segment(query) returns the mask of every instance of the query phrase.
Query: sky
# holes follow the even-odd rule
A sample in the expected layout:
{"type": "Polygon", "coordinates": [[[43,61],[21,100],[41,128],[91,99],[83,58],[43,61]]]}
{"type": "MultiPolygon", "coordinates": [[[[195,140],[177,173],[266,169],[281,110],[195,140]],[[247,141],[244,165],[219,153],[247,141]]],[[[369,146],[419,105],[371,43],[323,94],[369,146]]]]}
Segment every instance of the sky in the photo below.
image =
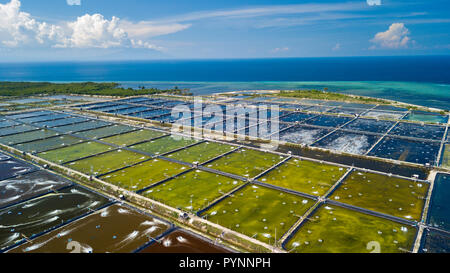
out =
{"type": "Polygon", "coordinates": [[[271,0],[59,0],[0,0],[0,62],[60,61],[146,60],[161,59],[226,59],[304,57],[379,56],[404,55],[450,55],[450,1],[446,0],[336,0],[315,1],[271,0]]]}

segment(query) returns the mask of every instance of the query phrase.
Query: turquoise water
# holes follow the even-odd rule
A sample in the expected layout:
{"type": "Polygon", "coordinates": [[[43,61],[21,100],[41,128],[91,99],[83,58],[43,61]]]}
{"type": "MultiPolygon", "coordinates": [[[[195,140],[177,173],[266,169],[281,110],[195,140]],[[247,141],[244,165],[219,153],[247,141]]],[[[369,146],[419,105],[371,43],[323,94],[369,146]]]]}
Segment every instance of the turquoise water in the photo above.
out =
{"type": "Polygon", "coordinates": [[[195,95],[202,95],[220,92],[247,90],[281,90],[312,89],[321,89],[328,88],[329,91],[333,91],[345,94],[351,94],[381,98],[388,99],[430,107],[450,110],[450,84],[404,82],[372,81],[368,82],[356,81],[330,81],[286,82],[186,82],[168,82],[153,81],[149,82],[121,82],[124,87],[136,87],[140,86],[160,88],[161,89],[172,88],[176,86],[180,88],[189,88],[195,95]]]}

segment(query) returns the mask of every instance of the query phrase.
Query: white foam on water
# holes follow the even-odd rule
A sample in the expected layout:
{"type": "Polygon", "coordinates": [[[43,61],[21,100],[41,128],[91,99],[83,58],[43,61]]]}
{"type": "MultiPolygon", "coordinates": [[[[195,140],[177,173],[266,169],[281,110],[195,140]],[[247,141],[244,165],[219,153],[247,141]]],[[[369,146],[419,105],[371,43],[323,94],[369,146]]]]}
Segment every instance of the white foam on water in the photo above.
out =
{"type": "Polygon", "coordinates": [[[177,236],[176,238],[178,242],[183,243],[188,243],[188,240],[181,236],[177,236]]]}
{"type": "Polygon", "coordinates": [[[325,146],[326,148],[337,151],[349,153],[354,154],[364,154],[370,147],[370,145],[368,141],[368,137],[364,135],[347,135],[345,136],[341,136],[325,146]]]}
{"type": "Polygon", "coordinates": [[[306,144],[308,145],[313,143],[317,138],[317,136],[320,132],[320,130],[301,130],[303,131],[288,133],[282,136],[281,139],[283,141],[300,144],[306,144]]]}

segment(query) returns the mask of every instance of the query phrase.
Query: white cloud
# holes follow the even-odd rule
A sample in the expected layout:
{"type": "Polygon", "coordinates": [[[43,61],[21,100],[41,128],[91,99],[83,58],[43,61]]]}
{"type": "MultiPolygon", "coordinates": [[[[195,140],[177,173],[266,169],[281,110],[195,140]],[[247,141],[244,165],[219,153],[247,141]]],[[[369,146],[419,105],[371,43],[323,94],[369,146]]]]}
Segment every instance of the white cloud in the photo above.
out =
{"type": "Polygon", "coordinates": [[[375,37],[370,41],[375,44],[370,49],[374,49],[378,47],[391,49],[406,48],[411,40],[408,35],[410,34],[409,30],[405,27],[403,23],[394,23],[390,25],[388,30],[384,32],[380,32],[375,35],[375,37]]]}
{"type": "MultiPolygon", "coordinates": [[[[111,48],[115,47],[136,48],[143,48],[155,50],[164,50],[161,46],[154,45],[145,39],[153,37],[177,32],[187,28],[191,25],[174,23],[170,24],[154,24],[146,22],[133,23],[128,21],[123,21],[116,17],[112,17],[111,21],[100,14],[86,14],[71,22],[62,22],[58,24],[50,24],[46,22],[40,22],[36,20],[28,13],[21,11],[21,4],[20,0],[12,0],[8,3],[4,4],[0,4],[0,44],[7,47],[15,47],[40,44],[43,46],[48,46],[62,48],[111,48]]],[[[67,0],[68,4],[76,5],[82,2],[75,0],[67,0]]]]}
{"type": "Polygon", "coordinates": [[[67,0],[67,4],[73,6],[73,5],[77,5],[80,6],[81,4],[81,0],[67,0]]]}
{"type": "Polygon", "coordinates": [[[281,48],[276,48],[272,50],[273,53],[277,53],[286,52],[290,50],[288,47],[279,47],[281,48]]]}
{"type": "Polygon", "coordinates": [[[8,3],[4,4],[0,4],[0,41],[4,46],[11,47],[15,47],[21,44],[34,43],[44,44],[48,41],[57,39],[62,36],[62,30],[59,26],[48,24],[44,22],[39,22],[32,18],[30,14],[25,12],[20,11],[21,3],[19,0],[12,0],[8,3]]]}
{"type": "Polygon", "coordinates": [[[158,24],[147,21],[142,21],[137,23],[129,22],[131,21],[122,20],[119,25],[128,33],[129,37],[134,37],[147,38],[175,33],[189,28],[192,24],[182,24],[176,23],[162,24],[158,24]]]}
{"type": "Polygon", "coordinates": [[[337,51],[341,49],[341,45],[342,44],[338,43],[332,48],[333,51],[337,51]]]}
{"type": "Polygon", "coordinates": [[[123,46],[128,40],[127,33],[118,26],[119,18],[114,17],[110,20],[105,19],[101,14],[97,14],[91,15],[87,14],[83,16],[78,17],[76,21],[67,23],[67,25],[70,35],[64,39],[62,44],[56,45],[59,47],[93,48],[106,48],[123,46]]]}
{"type": "Polygon", "coordinates": [[[382,4],[381,1],[382,0],[367,0],[367,4],[370,6],[378,6],[382,4]]]}

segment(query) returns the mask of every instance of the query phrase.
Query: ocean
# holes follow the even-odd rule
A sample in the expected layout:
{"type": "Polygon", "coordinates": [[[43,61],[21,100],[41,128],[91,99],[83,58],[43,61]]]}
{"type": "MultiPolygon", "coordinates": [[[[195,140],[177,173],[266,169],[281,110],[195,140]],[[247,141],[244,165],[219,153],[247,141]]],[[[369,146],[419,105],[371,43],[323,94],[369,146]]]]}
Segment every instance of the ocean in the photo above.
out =
{"type": "Polygon", "coordinates": [[[93,81],[102,82],[118,82],[127,87],[136,87],[140,86],[162,88],[188,88],[195,94],[209,94],[218,92],[242,90],[272,90],[277,89],[290,90],[306,88],[327,89],[337,92],[391,99],[414,104],[450,110],[450,56],[416,56],[414,57],[356,57],[334,58],[308,58],[217,60],[169,60],[147,61],[85,62],[23,63],[0,63],[0,81],[35,81],[68,82],[93,81]]]}

